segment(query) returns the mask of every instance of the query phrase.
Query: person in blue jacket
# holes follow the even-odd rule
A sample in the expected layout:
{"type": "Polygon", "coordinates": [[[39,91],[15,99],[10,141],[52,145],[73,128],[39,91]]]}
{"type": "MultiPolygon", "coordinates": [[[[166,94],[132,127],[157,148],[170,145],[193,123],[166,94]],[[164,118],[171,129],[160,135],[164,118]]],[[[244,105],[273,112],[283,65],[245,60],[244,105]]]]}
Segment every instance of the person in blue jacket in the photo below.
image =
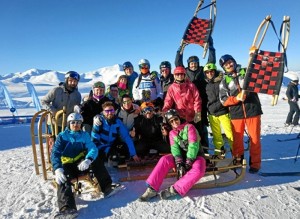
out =
{"type": "Polygon", "coordinates": [[[83,121],[81,114],[75,113],[71,113],[67,118],[67,128],[57,136],[57,138],[51,152],[51,161],[54,173],[55,173],[55,180],[58,186],[57,194],[59,213],[66,214],[73,214],[77,213],[77,210],[72,188],[71,180],[78,177],[82,172],[87,172],[91,169],[93,172],[95,177],[99,182],[101,174],[99,164],[95,161],[98,155],[98,151],[96,145],[92,142],[89,133],[81,130],[81,126],[83,121]]]}
{"type": "Polygon", "coordinates": [[[121,120],[115,115],[115,105],[109,101],[102,104],[102,113],[95,116],[94,119],[93,126],[91,134],[92,140],[96,145],[99,151],[97,160],[94,162],[98,162],[100,165],[101,179],[102,180],[98,181],[102,190],[104,194],[108,194],[112,192],[115,187],[109,174],[105,166],[105,162],[107,159],[108,155],[112,153],[112,151],[117,150],[116,147],[119,146],[115,143],[119,142],[119,136],[124,143],[125,143],[127,147],[123,147],[121,153],[128,154],[134,161],[139,162],[140,158],[137,156],[136,151],[128,130],[121,120]]]}

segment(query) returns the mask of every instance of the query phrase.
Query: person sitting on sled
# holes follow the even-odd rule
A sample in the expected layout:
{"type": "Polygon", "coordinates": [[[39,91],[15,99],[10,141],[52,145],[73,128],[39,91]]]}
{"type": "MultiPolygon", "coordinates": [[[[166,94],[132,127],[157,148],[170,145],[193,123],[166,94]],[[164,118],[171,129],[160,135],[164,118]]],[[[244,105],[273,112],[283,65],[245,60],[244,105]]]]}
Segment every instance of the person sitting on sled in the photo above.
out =
{"type": "Polygon", "coordinates": [[[162,156],[146,181],[148,187],[143,195],[138,199],[141,201],[147,201],[158,195],[158,192],[163,180],[171,168],[176,168],[178,180],[171,186],[159,193],[161,199],[168,199],[178,194],[183,197],[193,186],[196,183],[204,176],[206,169],[206,160],[201,156],[203,153],[200,142],[200,138],[196,129],[193,125],[186,122],[180,118],[178,112],[174,109],[169,109],[165,115],[166,121],[173,127],[169,134],[171,149],[171,154],[162,156]]]}
{"type": "Polygon", "coordinates": [[[77,210],[73,193],[71,180],[83,173],[87,173],[91,169],[98,181],[99,181],[102,174],[99,167],[99,162],[95,162],[98,155],[98,150],[95,144],[92,142],[89,133],[81,130],[81,126],[84,118],[78,113],[71,113],[67,118],[67,128],[58,135],[51,153],[51,161],[54,173],[55,173],[55,180],[57,184],[57,198],[59,210],[59,214],[77,214],[77,210]]]}

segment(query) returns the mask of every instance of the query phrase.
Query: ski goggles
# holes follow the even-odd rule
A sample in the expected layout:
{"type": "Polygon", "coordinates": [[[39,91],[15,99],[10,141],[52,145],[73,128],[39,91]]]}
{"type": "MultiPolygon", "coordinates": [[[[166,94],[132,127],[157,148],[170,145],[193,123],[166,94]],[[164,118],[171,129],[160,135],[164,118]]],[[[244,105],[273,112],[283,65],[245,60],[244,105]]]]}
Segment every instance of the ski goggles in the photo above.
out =
{"type": "Polygon", "coordinates": [[[103,111],[107,114],[111,113],[109,114],[112,114],[116,111],[114,109],[110,109],[109,110],[105,110],[103,111]]]}
{"type": "Polygon", "coordinates": [[[82,123],[82,121],[74,120],[69,122],[71,123],[69,124],[76,125],[81,125],[82,123]]]}
{"type": "Polygon", "coordinates": [[[147,107],[143,109],[142,112],[144,114],[150,113],[154,111],[155,110],[151,107],[147,107]]]}
{"type": "Polygon", "coordinates": [[[175,117],[173,118],[168,121],[169,123],[170,124],[171,124],[175,123],[179,121],[179,118],[177,117],[175,117]]]}
{"type": "Polygon", "coordinates": [[[149,66],[146,64],[142,64],[138,66],[140,67],[138,68],[143,69],[149,69],[149,66]]]}

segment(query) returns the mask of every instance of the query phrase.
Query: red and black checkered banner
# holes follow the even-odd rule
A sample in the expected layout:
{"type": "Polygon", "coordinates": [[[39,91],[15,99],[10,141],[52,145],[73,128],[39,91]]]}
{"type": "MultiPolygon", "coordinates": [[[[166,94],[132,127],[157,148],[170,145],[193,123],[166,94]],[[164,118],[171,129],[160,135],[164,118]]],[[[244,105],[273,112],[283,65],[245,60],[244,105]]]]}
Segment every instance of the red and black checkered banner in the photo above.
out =
{"type": "Polygon", "coordinates": [[[271,52],[259,50],[255,50],[255,51],[252,55],[247,69],[243,86],[243,90],[252,92],[261,93],[272,95],[279,95],[280,90],[282,83],[285,63],[285,53],[277,52],[271,52]]]}
{"type": "Polygon", "coordinates": [[[183,36],[183,41],[188,44],[197,44],[203,47],[203,45],[207,42],[212,30],[212,20],[210,19],[202,19],[195,17],[193,17],[187,27],[183,36]]]}

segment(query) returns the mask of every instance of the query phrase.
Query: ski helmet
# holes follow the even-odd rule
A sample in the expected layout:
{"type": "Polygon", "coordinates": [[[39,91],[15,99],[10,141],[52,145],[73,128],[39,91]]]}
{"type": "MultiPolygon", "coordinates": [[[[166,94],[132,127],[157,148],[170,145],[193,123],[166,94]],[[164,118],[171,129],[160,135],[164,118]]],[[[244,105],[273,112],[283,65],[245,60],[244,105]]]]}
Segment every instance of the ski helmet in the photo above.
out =
{"type": "Polygon", "coordinates": [[[190,56],[187,60],[188,65],[190,64],[188,63],[194,62],[199,63],[199,58],[196,56],[190,56]]]}
{"type": "Polygon", "coordinates": [[[237,64],[235,59],[230,55],[228,54],[226,54],[222,56],[219,60],[219,65],[225,70],[223,66],[228,60],[232,60],[233,61],[235,66],[233,67],[236,68],[237,64]]]}
{"type": "Polygon", "coordinates": [[[105,90],[105,84],[103,82],[99,81],[97,82],[95,82],[93,86],[93,88],[104,88],[105,90]]]}
{"type": "Polygon", "coordinates": [[[147,67],[150,68],[150,62],[146,59],[141,59],[138,64],[140,69],[141,67],[145,66],[149,66],[147,67]]]}
{"type": "Polygon", "coordinates": [[[69,123],[71,121],[79,121],[83,122],[83,118],[81,114],[77,113],[71,113],[67,118],[67,122],[69,123]]]}
{"type": "Polygon", "coordinates": [[[174,70],[174,75],[177,74],[186,74],[186,69],[182,66],[177,66],[174,70]]]}
{"type": "Polygon", "coordinates": [[[171,63],[168,61],[164,61],[162,62],[161,63],[159,67],[161,68],[159,69],[163,68],[167,68],[171,69],[171,63]]]}
{"type": "Polygon", "coordinates": [[[299,77],[295,74],[291,74],[290,77],[291,80],[294,81],[299,81],[299,77]]]}
{"type": "Polygon", "coordinates": [[[154,109],[155,106],[154,105],[152,102],[143,102],[140,107],[141,111],[142,111],[147,108],[150,107],[152,107],[154,109]]]}
{"type": "Polygon", "coordinates": [[[209,70],[216,70],[217,68],[215,64],[213,63],[207,63],[204,67],[203,71],[205,72],[209,70]]]}
{"type": "Polygon", "coordinates": [[[133,68],[133,66],[131,62],[127,61],[123,63],[123,70],[127,69],[125,68],[131,68],[129,67],[133,68]]]}
{"type": "Polygon", "coordinates": [[[165,115],[165,118],[167,122],[170,122],[168,121],[174,117],[179,117],[179,116],[178,112],[174,109],[171,109],[167,111],[165,115]]]}
{"type": "Polygon", "coordinates": [[[78,81],[80,80],[80,76],[77,72],[73,71],[68,71],[65,75],[65,77],[66,81],[69,77],[74,79],[78,81]]]}

